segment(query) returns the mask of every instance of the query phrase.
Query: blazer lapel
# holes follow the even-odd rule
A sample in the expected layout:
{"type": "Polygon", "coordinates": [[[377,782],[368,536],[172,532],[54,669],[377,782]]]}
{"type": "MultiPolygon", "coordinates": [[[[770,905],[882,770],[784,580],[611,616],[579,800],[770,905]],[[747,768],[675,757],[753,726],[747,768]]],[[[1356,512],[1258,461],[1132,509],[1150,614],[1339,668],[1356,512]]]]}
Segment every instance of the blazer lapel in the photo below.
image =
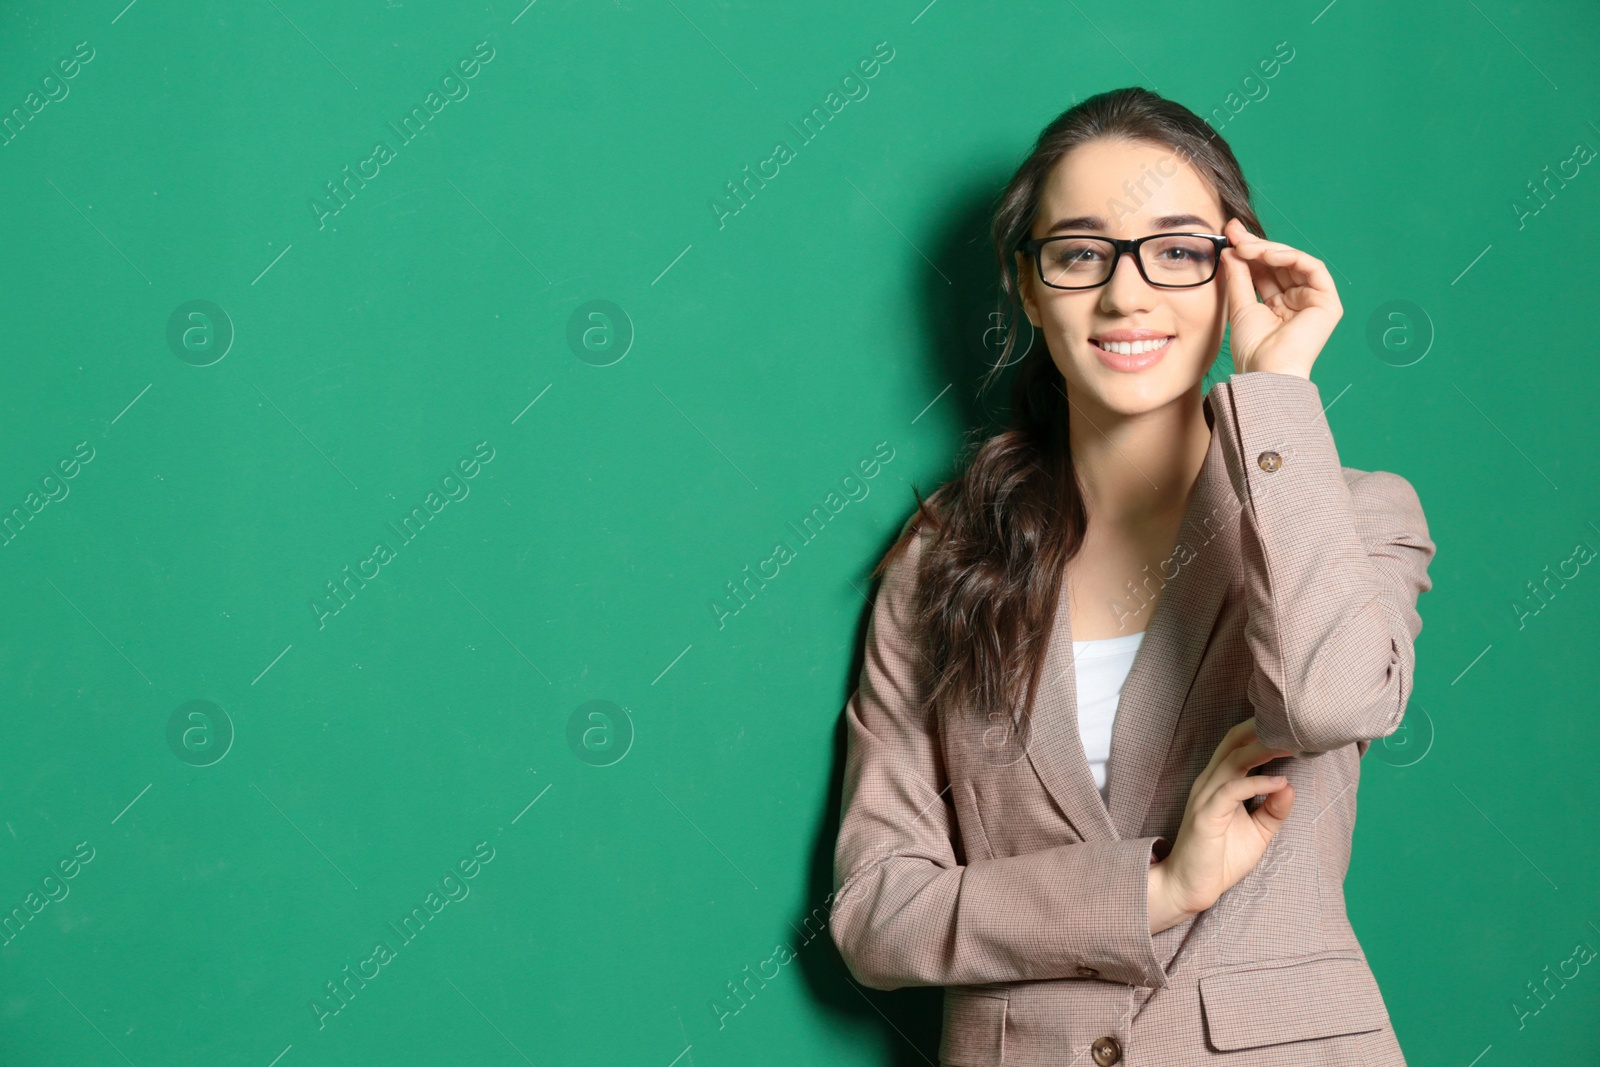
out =
{"type": "Polygon", "coordinates": [[[1208,396],[1203,400],[1214,434],[1184,516],[1171,566],[1177,570],[1162,588],[1120,696],[1107,766],[1108,802],[1102,802],[1090,771],[1078,729],[1076,684],[1066,581],[1057,605],[1027,751],[1038,776],[1079,834],[1086,840],[1117,840],[1140,836],[1202,654],[1209,642],[1226,589],[1237,563],[1239,506],[1228,477],[1208,396]]]}
{"type": "Polygon", "coordinates": [[[1110,816],[1120,837],[1144,837],[1146,821],[1204,652],[1216,634],[1216,621],[1227,589],[1238,566],[1240,508],[1226,469],[1218,427],[1215,431],[1178,538],[1185,551],[1175,553],[1175,562],[1185,560],[1164,587],[1120,696],[1107,767],[1110,816]]]}
{"type": "Polygon", "coordinates": [[[1033,710],[1026,750],[1038,776],[1074,828],[1085,841],[1112,841],[1119,837],[1094,782],[1078,730],[1075,673],[1072,666],[1072,639],[1066,582],[1063,578],[1052,625],[1043,672],[1033,710]]]}

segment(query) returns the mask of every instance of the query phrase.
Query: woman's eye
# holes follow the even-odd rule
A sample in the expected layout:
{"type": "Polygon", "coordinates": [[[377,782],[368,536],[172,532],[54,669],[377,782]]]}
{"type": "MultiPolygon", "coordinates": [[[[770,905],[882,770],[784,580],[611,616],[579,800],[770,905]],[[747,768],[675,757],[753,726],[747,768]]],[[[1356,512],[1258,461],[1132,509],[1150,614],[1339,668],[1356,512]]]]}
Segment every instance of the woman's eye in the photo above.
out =
{"type": "Polygon", "coordinates": [[[1059,249],[1055,255],[1059,263],[1066,264],[1085,262],[1093,262],[1102,256],[1101,250],[1095,246],[1072,246],[1059,249]]]}

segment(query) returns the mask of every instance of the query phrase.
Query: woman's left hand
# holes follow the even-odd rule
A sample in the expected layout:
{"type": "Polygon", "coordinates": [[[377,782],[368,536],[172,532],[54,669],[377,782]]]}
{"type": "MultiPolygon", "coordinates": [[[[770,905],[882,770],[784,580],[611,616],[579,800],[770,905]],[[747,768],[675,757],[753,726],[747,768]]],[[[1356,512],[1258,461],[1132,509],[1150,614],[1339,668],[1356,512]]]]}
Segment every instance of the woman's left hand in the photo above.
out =
{"type": "Polygon", "coordinates": [[[1229,220],[1223,231],[1231,246],[1222,251],[1230,324],[1230,348],[1237,372],[1270,371],[1309,379],[1312,366],[1342,315],[1342,305],[1332,278],[1323,262],[1290,246],[1256,237],[1237,218],[1229,220]]]}

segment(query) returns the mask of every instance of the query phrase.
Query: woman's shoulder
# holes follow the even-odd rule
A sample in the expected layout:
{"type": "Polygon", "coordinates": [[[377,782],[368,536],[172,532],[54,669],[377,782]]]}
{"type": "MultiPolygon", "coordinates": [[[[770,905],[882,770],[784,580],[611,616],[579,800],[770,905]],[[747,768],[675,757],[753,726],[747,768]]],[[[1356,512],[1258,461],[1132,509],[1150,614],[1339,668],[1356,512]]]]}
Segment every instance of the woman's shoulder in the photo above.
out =
{"type": "Polygon", "coordinates": [[[888,579],[891,574],[914,573],[918,562],[932,535],[932,524],[925,515],[923,508],[918,508],[904,521],[879,566],[879,571],[888,579]]]}
{"type": "Polygon", "coordinates": [[[922,558],[935,537],[943,520],[938,500],[940,492],[919,500],[918,505],[903,522],[896,536],[874,571],[873,577],[881,577],[880,592],[892,588],[899,595],[908,596],[917,584],[922,558]]]}

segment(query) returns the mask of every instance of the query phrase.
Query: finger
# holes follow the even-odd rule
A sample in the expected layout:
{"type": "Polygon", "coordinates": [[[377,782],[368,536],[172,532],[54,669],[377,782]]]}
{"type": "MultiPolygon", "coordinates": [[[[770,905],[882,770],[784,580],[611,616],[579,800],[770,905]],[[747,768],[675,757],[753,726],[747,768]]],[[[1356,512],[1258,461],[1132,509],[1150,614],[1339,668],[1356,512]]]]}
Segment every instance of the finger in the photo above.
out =
{"type": "Polygon", "coordinates": [[[1249,743],[1231,751],[1223,762],[1225,771],[1232,777],[1240,777],[1257,767],[1274,759],[1294,755],[1289,751],[1277,748],[1271,748],[1257,738],[1249,743]]]}
{"type": "Polygon", "coordinates": [[[1280,266],[1286,257],[1303,254],[1290,246],[1256,239],[1243,243],[1233,243],[1229,246],[1245,261],[1259,266],[1280,266]]]}
{"type": "Polygon", "coordinates": [[[1247,813],[1265,842],[1275,837],[1286,821],[1292,810],[1294,794],[1292,786],[1286,785],[1267,794],[1263,802],[1247,813]]]}
{"type": "Polygon", "coordinates": [[[1242,229],[1237,241],[1230,234],[1230,241],[1234,247],[1247,251],[1249,255],[1254,256],[1268,250],[1285,249],[1293,250],[1294,246],[1282,242],[1272,241],[1254,234],[1246,229],[1242,229]]]}
{"type": "Polygon", "coordinates": [[[1292,249],[1284,249],[1265,254],[1256,262],[1262,270],[1270,274],[1279,285],[1280,289],[1287,289],[1304,283],[1306,279],[1296,268],[1298,254],[1292,249]]]}
{"type": "Polygon", "coordinates": [[[1217,760],[1217,765],[1209,770],[1209,774],[1197,780],[1190,799],[1201,805],[1210,804],[1218,793],[1237,787],[1240,782],[1264,779],[1264,776],[1247,777],[1251,770],[1276,758],[1293,754],[1281,749],[1271,748],[1253,737],[1249,742],[1231,749],[1217,760]]]}
{"type": "Polygon", "coordinates": [[[1291,787],[1283,777],[1251,776],[1223,783],[1206,798],[1200,810],[1207,817],[1219,819],[1231,818],[1239,806],[1255,795],[1272,794],[1291,787]]]}
{"type": "Polygon", "coordinates": [[[1230,243],[1236,247],[1241,244],[1257,242],[1265,239],[1251,231],[1239,218],[1235,217],[1230,219],[1221,232],[1230,239],[1230,243]]]}
{"type": "Polygon", "coordinates": [[[1286,784],[1282,788],[1268,793],[1265,800],[1251,815],[1263,829],[1274,835],[1291,813],[1295,793],[1292,784],[1286,784]]]}
{"type": "Polygon", "coordinates": [[[1256,740],[1256,717],[1251,716],[1231,727],[1216,747],[1210,760],[1202,772],[1202,776],[1213,771],[1217,765],[1235,750],[1256,740]]]}
{"type": "Polygon", "coordinates": [[[1248,264],[1236,254],[1235,249],[1229,248],[1222,251],[1226,276],[1229,320],[1236,322],[1250,306],[1257,302],[1257,294],[1254,282],[1254,272],[1248,264]]]}
{"type": "Polygon", "coordinates": [[[1255,740],[1253,717],[1233,726],[1219,743],[1205,766],[1190,784],[1189,797],[1191,804],[1198,803],[1200,797],[1208,794],[1212,787],[1213,779],[1218,776],[1220,767],[1233,751],[1255,740]]]}
{"type": "Polygon", "coordinates": [[[1286,245],[1263,248],[1257,245],[1241,251],[1248,260],[1261,263],[1274,270],[1287,286],[1297,284],[1306,284],[1320,291],[1336,294],[1336,288],[1325,264],[1320,260],[1304,252],[1286,245]]]}
{"type": "MultiPolygon", "coordinates": [[[[1262,290],[1262,279],[1270,279],[1277,292],[1299,285],[1309,284],[1310,276],[1306,273],[1303,253],[1288,247],[1279,249],[1265,250],[1259,255],[1247,260],[1257,275],[1257,287],[1262,290]]],[[[1268,294],[1263,288],[1263,300],[1267,299],[1268,294]]]]}
{"type": "Polygon", "coordinates": [[[1230,803],[1240,803],[1257,795],[1269,795],[1292,787],[1285,776],[1252,775],[1228,783],[1216,793],[1219,799],[1224,799],[1230,803]]]}
{"type": "Polygon", "coordinates": [[[1254,284],[1264,303],[1273,304],[1273,297],[1279,297],[1288,286],[1280,272],[1272,269],[1261,261],[1249,261],[1254,284]]]}
{"type": "Polygon", "coordinates": [[[1283,312],[1286,319],[1297,313],[1315,309],[1326,312],[1336,319],[1342,316],[1342,305],[1338,299],[1337,294],[1318,290],[1307,285],[1297,283],[1286,287],[1281,294],[1277,294],[1277,299],[1268,301],[1277,310],[1283,312]]]}
{"type": "Polygon", "coordinates": [[[1300,311],[1315,307],[1331,307],[1325,295],[1317,291],[1304,286],[1295,286],[1286,290],[1282,295],[1284,306],[1293,311],[1300,311]]]}
{"type": "Polygon", "coordinates": [[[1231,750],[1220,761],[1212,776],[1210,788],[1217,788],[1230,782],[1236,782],[1246,777],[1251,771],[1272,760],[1292,755],[1284,750],[1269,747],[1258,739],[1253,739],[1248,743],[1231,750]]]}
{"type": "Polygon", "coordinates": [[[1251,236],[1242,243],[1235,245],[1235,250],[1246,261],[1272,271],[1284,289],[1300,282],[1299,275],[1307,282],[1312,282],[1322,289],[1324,277],[1327,288],[1332,289],[1332,279],[1322,261],[1292,246],[1278,242],[1273,242],[1251,236]]]}

